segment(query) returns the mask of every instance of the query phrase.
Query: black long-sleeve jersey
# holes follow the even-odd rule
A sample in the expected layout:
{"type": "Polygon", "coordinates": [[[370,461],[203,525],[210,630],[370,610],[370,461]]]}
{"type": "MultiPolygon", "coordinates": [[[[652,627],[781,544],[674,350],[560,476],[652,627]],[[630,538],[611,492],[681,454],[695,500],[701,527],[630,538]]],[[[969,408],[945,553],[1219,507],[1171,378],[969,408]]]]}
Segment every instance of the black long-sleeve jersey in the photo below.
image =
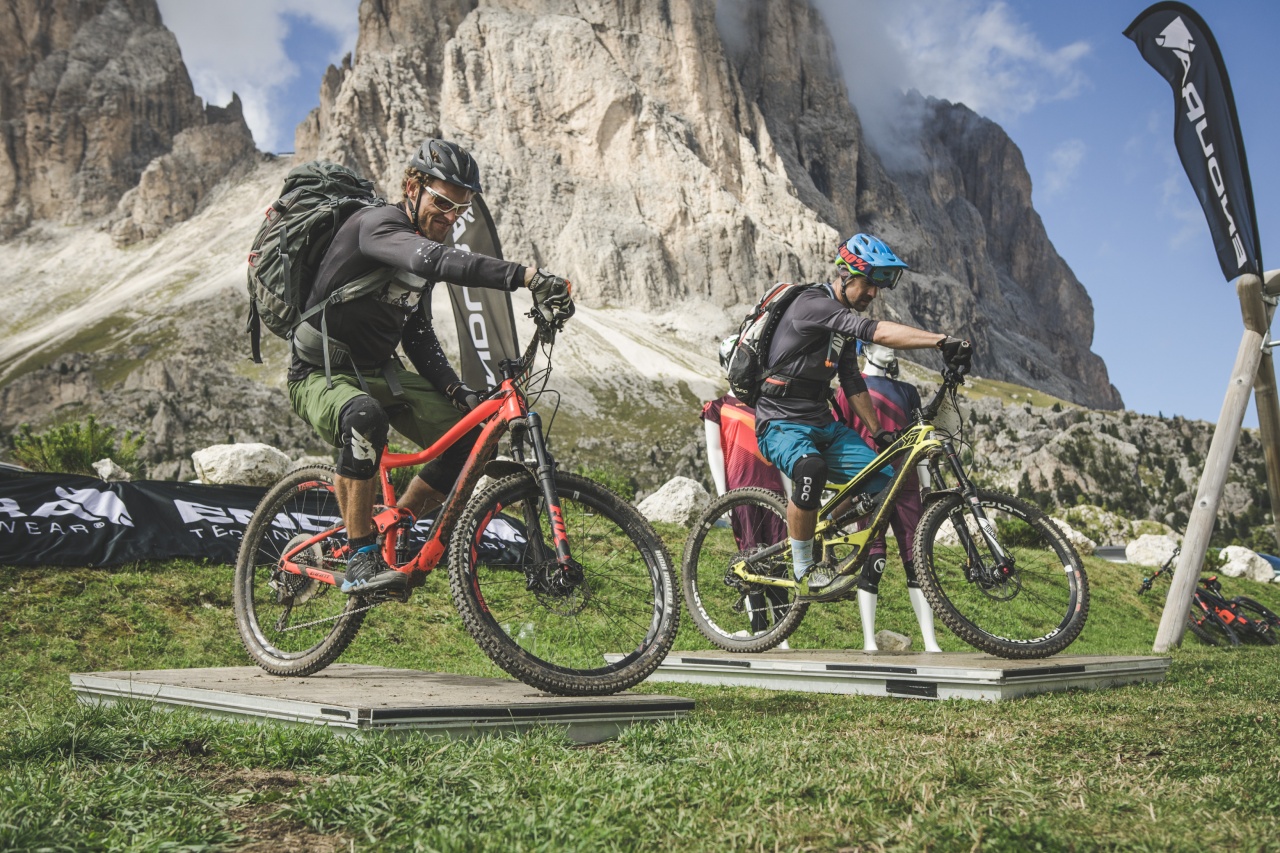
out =
{"type": "MultiPolygon", "coordinates": [[[[322,260],[307,308],[316,305],[340,287],[380,267],[391,267],[401,272],[376,293],[326,309],[329,336],[349,347],[355,364],[363,370],[375,370],[391,359],[399,343],[416,370],[441,391],[459,378],[445,356],[433,328],[430,307],[432,289],[439,280],[460,285],[515,291],[523,282],[527,270],[523,265],[449,247],[419,235],[401,206],[385,205],[358,211],[342,225],[322,260]]],[[[288,380],[297,381],[320,368],[293,356],[288,380]]],[[[320,329],[319,313],[306,321],[320,329]]]]}

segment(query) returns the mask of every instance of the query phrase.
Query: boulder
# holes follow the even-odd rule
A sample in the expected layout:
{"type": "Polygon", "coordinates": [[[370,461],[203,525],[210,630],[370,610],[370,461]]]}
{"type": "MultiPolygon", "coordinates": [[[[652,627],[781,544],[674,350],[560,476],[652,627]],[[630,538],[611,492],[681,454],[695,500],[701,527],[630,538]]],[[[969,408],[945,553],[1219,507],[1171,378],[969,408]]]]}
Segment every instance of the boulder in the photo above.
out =
{"type": "Polygon", "coordinates": [[[1081,555],[1091,555],[1098,545],[1094,540],[1076,530],[1063,519],[1051,518],[1052,522],[1064,533],[1070,542],[1081,555]]]}
{"type": "Polygon", "coordinates": [[[905,635],[887,630],[879,630],[874,637],[879,651],[901,652],[910,651],[912,644],[912,639],[905,635]]]}
{"type": "Polygon", "coordinates": [[[1167,535],[1145,534],[1127,544],[1125,548],[1126,559],[1129,563],[1146,566],[1160,566],[1169,560],[1178,544],[1172,536],[1167,535]]]}
{"type": "Polygon", "coordinates": [[[196,474],[200,481],[207,484],[233,484],[267,486],[274,484],[290,466],[289,457],[281,451],[268,445],[259,443],[213,445],[191,454],[196,474]]]}
{"type": "Polygon", "coordinates": [[[93,463],[92,467],[102,481],[126,481],[130,480],[130,474],[113,460],[108,457],[93,463]]]}
{"type": "Polygon", "coordinates": [[[643,500],[637,508],[649,521],[677,524],[686,526],[693,522],[710,502],[710,495],[700,483],[689,478],[677,476],[671,479],[656,492],[643,500]]]}
{"type": "Polygon", "coordinates": [[[1230,577],[1243,577],[1260,582],[1272,582],[1276,576],[1275,572],[1271,565],[1254,551],[1241,546],[1229,546],[1221,549],[1220,556],[1226,562],[1219,570],[1220,574],[1230,577]]]}

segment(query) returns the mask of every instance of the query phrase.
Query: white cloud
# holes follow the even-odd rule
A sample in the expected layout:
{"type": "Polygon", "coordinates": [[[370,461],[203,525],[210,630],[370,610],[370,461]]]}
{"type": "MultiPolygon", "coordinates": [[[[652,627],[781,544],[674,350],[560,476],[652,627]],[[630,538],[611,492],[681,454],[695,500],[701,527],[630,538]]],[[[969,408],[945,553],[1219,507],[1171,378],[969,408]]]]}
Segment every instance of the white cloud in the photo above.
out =
{"type": "Polygon", "coordinates": [[[815,0],[833,35],[850,95],[871,142],[889,168],[911,166],[911,161],[923,159],[914,143],[923,117],[904,105],[899,94],[914,88],[923,94],[966,105],[975,111],[1001,122],[1020,116],[1049,101],[1072,98],[1089,84],[1080,63],[1092,48],[1082,40],[1050,49],[1006,3],[975,0],[815,0]]]}
{"type": "MultiPolygon", "coordinates": [[[[326,59],[335,64],[344,54],[353,50],[358,33],[357,0],[220,0],[210,3],[187,0],[157,0],[165,24],[177,38],[196,91],[206,102],[224,106],[236,92],[244,104],[245,118],[260,149],[271,151],[291,149],[293,128],[282,126],[276,99],[299,70],[289,59],[285,47],[289,32],[288,16],[303,18],[334,35],[339,47],[326,59]]],[[[320,80],[314,81],[318,93],[320,80]]]]}
{"type": "Polygon", "coordinates": [[[1086,154],[1086,146],[1083,140],[1074,138],[1066,140],[1055,147],[1049,154],[1050,165],[1044,181],[1045,197],[1052,197],[1068,188],[1075,177],[1086,154]]]}

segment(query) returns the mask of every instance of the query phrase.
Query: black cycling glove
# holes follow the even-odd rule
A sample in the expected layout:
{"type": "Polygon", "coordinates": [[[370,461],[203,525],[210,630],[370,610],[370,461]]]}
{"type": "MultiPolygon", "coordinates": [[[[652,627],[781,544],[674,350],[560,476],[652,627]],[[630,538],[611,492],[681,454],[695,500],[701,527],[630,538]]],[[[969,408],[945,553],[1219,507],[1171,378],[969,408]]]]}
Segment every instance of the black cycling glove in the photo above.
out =
{"type": "Polygon", "coordinates": [[[972,358],[972,346],[969,341],[947,336],[936,345],[942,352],[946,365],[963,373],[968,371],[972,358]]]}
{"type": "Polygon", "coordinates": [[[542,270],[537,270],[529,286],[534,299],[535,308],[548,324],[561,324],[572,316],[575,310],[571,295],[572,291],[571,281],[542,270]]]}
{"type": "Polygon", "coordinates": [[[477,393],[463,382],[459,381],[450,384],[446,390],[446,394],[455,408],[463,412],[469,412],[479,406],[480,402],[477,393]]]}
{"type": "Polygon", "coordinates": [[[873,438],[877,450],[882,452],[894,443],[901,435],[901,431],[895,431],[886,429],[882,429],[876,433],[873,438]]]}

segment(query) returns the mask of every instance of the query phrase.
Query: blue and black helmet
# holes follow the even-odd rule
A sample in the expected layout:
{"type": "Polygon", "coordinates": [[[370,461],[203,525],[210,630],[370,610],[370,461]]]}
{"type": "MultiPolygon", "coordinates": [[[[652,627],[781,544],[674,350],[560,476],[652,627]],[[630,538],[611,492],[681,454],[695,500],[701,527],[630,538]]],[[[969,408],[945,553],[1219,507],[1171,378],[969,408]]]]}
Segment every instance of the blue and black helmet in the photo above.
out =
{"type": "Polygon", "coordinates": [[[892,250],[880,239],[864,233],[857,233],[839,245],[835,262],[837,267],[851,274],[867,276],[878,288],[891,289],[896,285],[903,271],[909,269],[908,265],[896,256],[892,250]]]}

